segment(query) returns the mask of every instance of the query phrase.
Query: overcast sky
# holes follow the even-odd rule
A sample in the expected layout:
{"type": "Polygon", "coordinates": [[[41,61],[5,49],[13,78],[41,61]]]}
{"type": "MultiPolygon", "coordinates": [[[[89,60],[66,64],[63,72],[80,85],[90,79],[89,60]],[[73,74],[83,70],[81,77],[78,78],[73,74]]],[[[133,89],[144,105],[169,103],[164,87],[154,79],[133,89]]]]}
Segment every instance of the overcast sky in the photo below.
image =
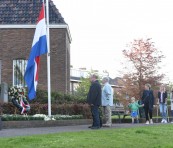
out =
{"type": "Polygon", "coordinates": [[[89,69],[107,70],[112,78],[121,75],[117,72],[121,69],[120,61],[121,63],[123,61],[122,50],[126,48],[126,45],[133,41],[133,39],[147,38],[151,38],[155,45],[167,58],[163,61],[163,67],[162,71],[166,72],[167,79],[173,81],[173,13],[173,4],[172,0],[53,0],[66,22],[69,26],[72,38],[71,49],[71,64],[74,68],[85,67],[89,69]]]}

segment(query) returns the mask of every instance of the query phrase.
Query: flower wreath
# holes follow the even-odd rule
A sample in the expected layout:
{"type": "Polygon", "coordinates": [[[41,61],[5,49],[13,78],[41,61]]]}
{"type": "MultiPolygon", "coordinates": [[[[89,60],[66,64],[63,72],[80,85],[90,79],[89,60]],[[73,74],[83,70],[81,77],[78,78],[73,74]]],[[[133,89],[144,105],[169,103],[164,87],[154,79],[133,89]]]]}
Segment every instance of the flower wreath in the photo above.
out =
{"type": "Polygon", "coordinates": [[[10,87],[8,93],[10,97],[11,95],[11,100],[14,106],[18,108],[18,110],[22,113],[20,114],[25,114],[30,110],[30,106],[28,101],[27,100],[26,96],[25,95],[26,91],[25,88],[17,87],[10,87]]]}

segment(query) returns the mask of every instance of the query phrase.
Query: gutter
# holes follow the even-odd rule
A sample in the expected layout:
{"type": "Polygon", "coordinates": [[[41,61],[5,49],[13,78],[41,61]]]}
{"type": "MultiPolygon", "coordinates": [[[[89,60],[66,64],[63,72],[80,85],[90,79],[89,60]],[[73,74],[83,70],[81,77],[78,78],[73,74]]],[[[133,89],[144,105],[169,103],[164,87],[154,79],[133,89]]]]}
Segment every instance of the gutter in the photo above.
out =
{"type": "MultiPolygon", "coordinates": [[[[27,25],[19,24],[15,25],[9,24],[3,24],[5,25],[0,25],[0,29],[15,29],[13,28],[19,29],[36,28],[36,25],[27,25]]],[[[69,28],[69,26],[65,24],[60,24],[58,25],[54,24],[50,24],[49,26],[50,30],[52,28],[59,29],[57,28],[62,29],[66,29],[68,34],[68,37],[71,44],[72,39],[69,28]]]]}

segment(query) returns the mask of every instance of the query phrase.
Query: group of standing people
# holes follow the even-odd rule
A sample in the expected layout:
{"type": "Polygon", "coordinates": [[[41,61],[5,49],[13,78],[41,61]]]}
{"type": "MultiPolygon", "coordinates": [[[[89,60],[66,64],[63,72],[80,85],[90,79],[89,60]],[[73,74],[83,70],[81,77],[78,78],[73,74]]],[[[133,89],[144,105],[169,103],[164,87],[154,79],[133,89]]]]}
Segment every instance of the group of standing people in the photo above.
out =
{"type": "MultiPolygon", "coordinates": [[[[102,89],[101,85],[98,80],[98,75],[94,74],[90,76],[91,85],[87,96],[87,102],[90,106],[91,108],[91,112],[93,120],[93,124],[88,128],[94,129],[98,129],[102,127],[103,126],[107,127],[111,127],[112,125],[111,112],[111,106],[113,106],[113,90],[110,84],[109,83],[109,78],[105,77],[102,80],[103,87],[102,89]],[[101,112],[102,113],[105,123],[106,124],[102,124],[101,112]],[[100,106],[102,106],[102,111],[100,110],[100,106]]],[[[143,107],[145,112],[146,124],[153,124],[153,118],[152,120],[153,115],[153,111],[154,99],[153,91],[151,89],[151,85],[147,83],[143,92],[141,100],[142,100],[142,105],[137,104],[134,97],[131,98],[131,103],[129,104],[129,108],[131,108],[131,111],[132,123],[134,123],[134,118],[138,117],[138,112],[139,107],[143,107]]],[[[161,85],[157,96],[158,100],[157,104],[159,105],[161,117],[162,117],[161,123],[167,123],[167,93],[165,88],[164,85],[161,85]]],[[[173,117],[173,90],[170,96],[171,104],[171,113],[173,117]]]]}
{"type": "Polygon", "coordinates": [[[138,117],[138,112],[140,107],[144,107],[146,122],[146,124],[153,124],[152,115],[153,110],[154,98],[153,91],[151,89],[151,85],[147,83],[146,85],[145,83],[145,88],[142,95],[142,103],[140,106],[139,103],[135,101],[135,97],[132,97],[131,99],[131,103],[129,103],[128,107],[129,107],[131,111],[132,123],[136,123],[134,121],[135,118],[137,120],[137,124],[139,122],[138,117]]]}
{"type": "Polygon", "coordinates": [[[107,127],[111,127],[112,123],[111,114],[111,107],[113,104],[113,90],[110,84],[109,83],[109,78],[105,77],[102,79],[103,87],[102,89],[101,85],[98,80],[98,76],[95,74],[94,74],[90,76],[91,85],[87,96],[87,103],[89,104],[91,108],[91,112],[93,120],[93,124],[88,128],[94,129],[98,129],[102,127],[103,126],[107,127]],[[103,115],[105,119],[105,124],[102,124],[102,120],[101,115],[100,106],[104,107],[103,108],[103,115]]]}
{"type": "MultiPolygon", "coordinates": [[[[145,88],[143,92],[142,99],[142,105],[140,105],[134,102],[135,98],[133,96],[132,99],[132,103],[129,104],[129,108],[131,108],[133,114],[131,114],[132,119],[132,123],[134,123],[134,119],[132,118],[138,118],[138,114],[136,113],[139,108],[140,107],[144,107],[146,122],[146,124],[153,124],[153,119],[152,121],[153,113],[154,98],[153,91],[151,89],[151,85],[149,84],[145,84],[145,88]]],[[[168,122],[167,119],[168,110],[167,105],[167,93],[164,85],[161,85],[157,95],[157,104],[159,107],[160,112],[160,116],[162,117],[161,123],[166,123],[168,122]]],[[[173,118],[173,90],[170,94],[171,108],[171,114],[173,118]]],[[[157,107],[157,117],[159,112],[157,107]]],[[[171,122],[172,124],[173,122],[173,121],[171,122]]]]}

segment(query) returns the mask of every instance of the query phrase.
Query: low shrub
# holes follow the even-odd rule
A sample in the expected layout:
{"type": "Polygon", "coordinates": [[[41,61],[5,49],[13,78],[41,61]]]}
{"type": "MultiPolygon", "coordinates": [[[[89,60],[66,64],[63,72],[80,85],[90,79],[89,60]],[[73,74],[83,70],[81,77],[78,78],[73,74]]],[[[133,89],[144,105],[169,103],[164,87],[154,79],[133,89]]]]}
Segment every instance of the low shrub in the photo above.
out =
{"type": "MultiPolygon", "coordinates": [[[[57,92],[52,92],[51,95],[51,100],[52,104],[60,104],[69,103],[67,104],[74,103],[86,103],[86,98],[82,98],[76,95],[71,94],[67,93],[63,94],[65,93],[57,92]]],[[[30,100],[30,104],[36,103],[45,104],[46,104],[48,100],[47,97],[48,99],[47,91],[45,90],[37,90],[37,94],[35,99],[31,101],[30,100]]]]}
{"type": "MultiPolygon", "coordinates": [[[[91,118],[90,107],[89,108],[88,104],[79,103],[79,104],[74,103],[70,104],[65,103],[63,104],[52,104],[51,107],[51,114],[54,115],[60,114],[61,115],[82,115],[84,119],[85,118],[91,118]]],[[[31,104],[30,105],[31,109],[30,110],[28,113],[28,115],[43,114],[48,114],[48,104],[42,104],[35,102],[37,103],[31,104]]],[[[20,114],[20,113],[12,103],[0,103],[0,111],[1,115],[6,114],[13,114],[15,115],[20,114]]]]}
{"type": "Polygon", "coordinates": [[[84,117],[81,115],[70,115],[72,116],[68,115],[54,115],[50,117],[52,118],[50,118],[43,114],[37,114],[32,116],[30,115],[26,116],[22,115],[9,115],[5,114],[1,116],[1,120],[4,121],[21,121],[36,120],[47,120],[45,121],[52,120],[62,120],[77,119],[81,119],[84,117]]]}
{"type": "Polygon", "coordinates": [[[4,121],[20,121],[33,120],[44,120],[44,117],[36,117],[30,116],[16,115],[11,115],[5,114],[1,116],[1,120],[4,121]]]}
{"type": "Polygon", "coordinates": [[[76,119],[83,119],[83,116],[81,115],[70,115],[72,116],[68,115],[55,115],[52,117],[56,120],[62,120],[63,118],[63,120],[76,119]]]}

